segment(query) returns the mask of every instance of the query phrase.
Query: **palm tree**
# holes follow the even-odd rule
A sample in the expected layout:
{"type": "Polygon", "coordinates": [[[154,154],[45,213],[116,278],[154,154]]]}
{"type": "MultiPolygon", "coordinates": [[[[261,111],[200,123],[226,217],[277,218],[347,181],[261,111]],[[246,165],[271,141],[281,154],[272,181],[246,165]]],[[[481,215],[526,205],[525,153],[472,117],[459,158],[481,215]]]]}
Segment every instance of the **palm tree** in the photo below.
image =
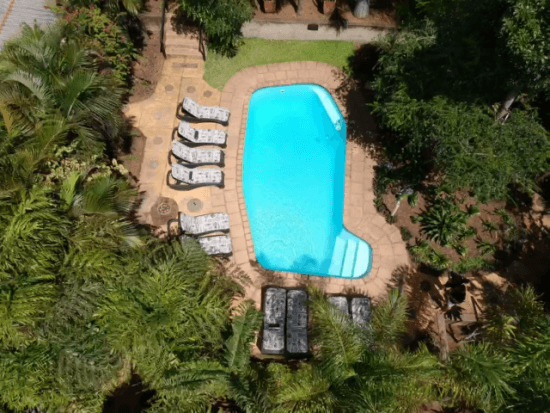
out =
{"type": "Polygon", "coordinates": [[[269,400],[273,410],[277,412],[415,412],[421,404],[433,400],[436,395],[434,384],[439,380],[442,371],[437,358],[422,347],[417,353],[410,353],[399,348],[400,332],[404,330],[406,299],[393,291],[386,301],[381,303],[375,308],[371,328],[360,328],[328,301],[321,291],[312,287],[310,291],[310,306],[313,318],[312,340],[314,344],[314,361],[310,364],[302,364],[296,372],[281,364],[269,365],[269,400]]]}
{"type": "Polygon", "coordinates": [[[43,181],[46,174],[50,173],[47,163],[55,159],[54,152],[58,145],[65,142],[68,132],[68,128],[63,118],[56,116],[36,126],[34,131],[24,129],[23,125],[10,117],[10,112],[3,111],[0,104],[0,110],[9,122],[4,124],[5,130],[0,127],[0,189],[11,190],[19,188],[25,188],[29,189],[35,184],[43,181]]]}
{"type": "Polygon", "coordinates": [[[106,144],[114,146],[122,121],[120,110],[122,91],[109,76],[99,75],[95,64],[94,51],[83,47],[75,32],[66,24],[60,22],[45,29],[23,25],[21,36],[6,43],[0,56],[0,98],[4,124],[11,124],[15,118],[27,130],[36,131],[41,124],[62,117],[68,130],[66,144],[75,142],[78,151],[82,153],[102,154],[106,144]]]}
{"type": "Polygon", "coordinates": [[[49,189],[44,187],[34,187],[29,191],[22,189],[8,192],[0,191],[0,314],[0,334],[2,347],[9,348],[34,340],[34,329],[57,298],[59,293],[58,276],[57,271],[62,262],[70,227],[69,221],[60,213],[50,195],[49,189]]]}
{"type": "Polygon", "coordinates": [[[497,411],[504,406],[506,398],[512,396],[514,391],[510,384],[513,377],[513,371],[510,365],[509,357],[487,343],[469,344],[457,350],[450,355],[450,362],[446,370],[446,376],[441,388],[442,390],[443,402],[450,402],[452,406],[457,404],[480,408],[488,412],[497,411]],[[452,400],[444,400],[449,393],[452,400]]]}

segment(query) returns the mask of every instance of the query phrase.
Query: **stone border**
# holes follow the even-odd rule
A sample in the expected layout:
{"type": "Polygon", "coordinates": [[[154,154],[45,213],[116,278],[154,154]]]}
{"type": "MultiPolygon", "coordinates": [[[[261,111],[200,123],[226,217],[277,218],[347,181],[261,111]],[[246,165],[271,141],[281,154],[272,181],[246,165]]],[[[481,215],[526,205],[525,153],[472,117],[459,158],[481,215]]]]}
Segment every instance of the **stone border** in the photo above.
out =
{"type": "MultiPolygon", "coordinates": [[[[260,88],[305,83],[319,84],[330,92],[345,118],[348,119],[348,112],[344,101],[336,95],[336,90],[349,79],[336,67],[321,62],[293,62],[246,68],[229,79],[222,92],[220,106],[228,108],[231,114],[226,152],[225,184],[224,195],[226,209],[230,216],[230,229],[233,242],[233,261],[249,276],[251,283],[246,288],[248,298],[254,299],[261,306],[261,289],[270,283],[250,264],[256,260],[245,204],[242,183],[242,166],[249,100],[253,92],[260,88]]],[[[313,276],[291,273],[276,273],[278,282],[287,287],[303,286],[305,284],[319,284],[328,294],[353,293],[368,295],[375,299],[386,293],[393,273],[401,267],[408,267],[410,263],[406,247],[399,230],[386,222],[383,216],[378,213],[374,206],[373,180],[375,163],[360,146],[348,141],[346,147],[346,161],[344,207],[344,224],[347,229],[369,243],[373,252],[372,266],[369,274],[361,279],[349,279],[313,276]]]]}

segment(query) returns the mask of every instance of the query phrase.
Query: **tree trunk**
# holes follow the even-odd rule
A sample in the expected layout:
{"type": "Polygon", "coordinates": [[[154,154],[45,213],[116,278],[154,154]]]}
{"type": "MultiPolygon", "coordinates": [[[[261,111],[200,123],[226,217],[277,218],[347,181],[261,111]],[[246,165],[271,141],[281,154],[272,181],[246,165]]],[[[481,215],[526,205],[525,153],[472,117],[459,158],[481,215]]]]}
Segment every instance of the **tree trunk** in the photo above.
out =
{"type": "Polygon", "coordinates": [[[509,110],[510,108],[524,88],[520,85],[516,85],[506,96],[504,100],[501,104],[498,112],[496,116],[497,121],[504,123],[508,116],[510,112],[509,110]]]}
{"type": "Polygon", "coordinates": [[[261,6],[259,0],[255,0],[255,3],[256,9],[261,11],[261,6]]]}
{"type": "Polygon", "coordinates": [[[512,91],[507,95],[505,99],[501,104],[499,110],[497,114],[497,120],[502,122],[503,123],[506,119],[509,112],[509,109],[514,102],[518,94],[516,91],[512,91]]]}
{"type": "Polygon", "coordinates": [[[302,16],[303,14],[303,4],[304,0],[296,0],[297,2],[297,14],[298,16],[302,16]]]}

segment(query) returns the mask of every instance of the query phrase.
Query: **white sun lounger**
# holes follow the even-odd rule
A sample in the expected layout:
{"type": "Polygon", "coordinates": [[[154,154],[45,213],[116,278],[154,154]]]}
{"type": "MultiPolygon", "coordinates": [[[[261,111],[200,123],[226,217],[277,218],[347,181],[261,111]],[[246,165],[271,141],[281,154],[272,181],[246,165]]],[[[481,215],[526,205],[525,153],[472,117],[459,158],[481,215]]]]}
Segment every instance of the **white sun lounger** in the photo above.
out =
{"type": "Polygon", "coordinates": [[[216,186],[223,187],[224,181],[224,176],[222,170],[211,168],[190,168],[178,163],[173,163],[172,167],[167,176],[167,183],[169,187],[178,190],[186,190],[203,186],[216,186]],[[170,182],[170,178],[174,179],[178,182],[175,184],[170,182]]]}
{"type": "Polygon", "coordinates": [[[227,135],[225,131],[214,129],[194,129],[186,120],[181,120],[179,126],[174,129],[173,136],[177,133],[179,137],[188,141],[194,145],[210,145],[225,146],[227,139],[227,135]]]}
{"type": "MultiPolygon", "coordinates": [[[[187,162],[193,166],[210,165],[214,165],[223,166],[224,160],[223,152],[219,149],[211,148],[190,148],[181,142],[173,141],[171,153],[179,160],[187,162]]],[[[172,163],[170,158],[168,163],[172,163]]]]}
{"type": "MultiPolygon", "coordinates": [[[[230,255],[232,252],[232,247],[231,238],[226,235],[222,235],[218,236],[212,236],[197,238],[195,239],[199,244],[204,251],[209,255],[230,255]]],[[[189,236],[183,235],[181,239],[184,242],[193,239],[189,236]]]]}
{"type": "Polygon", "coordinates": [[[360,298],[353,298],[351,301],[351,308],[352,318],[355,323],[360,327],[367,327],[370,321],[370,305],[371,307],[370,299],[366,297],[360,298]]]}
{"type": "Polygon", "coordinates": [[[307,333],[308,317],[308,313],[306,305],[307,297],[307,293],[303,290],[291,290],[287,292],[287,322],[286,349],[289,354],[305,354],[309,352],[308,338],[307,333]]]}
{"type": "Polygon", "coordinates": [[[278,288],[268,288],[265,293],[264,306],[264,325],[262,341],[262,353],[269,354],[283,354],[284,350],[285,332],[284,334],[286,306],[286,290],[278,288]]]}
{"type": "Polygon", "coordinates": [[[346,297],[342,296],[331,296],[330,298],[329,296],[329,301],[334,305],[344,314],[349,316],[349,309],[348,300],[346,297]]]}
{"type": "Polygon", "coordinates": [[[229,215],[225,213],[215,213],[202,215],[194,217],[181,212],[179,214],[179,220],[175,219],[168,221],[168,233],[170,233],[170,226],[175,222],[179,222],[179,226],[183,233],[195,236],[215,232],[228,231],[230,227],[229,224],[229,215]]]}
{"type": "Polygon", "coordinates": [[[181,105],[181,114],[179,108],[176,116],[181,120],[186,120],[190,122],[215,122],[223,125],[227,125],[229,120],[230,114],[229,110],[216,106],[201,106],[191,98],[185,97],[181,105]]]}
{"type": "Polygon", "coordinates": [[[213,236],[198,238],[199,243],[201,247],[205,250],[207,254],[212,255],[228,255],[232,253],[232,247],[231,238],[225,234],[221,236],[213,236]]]}

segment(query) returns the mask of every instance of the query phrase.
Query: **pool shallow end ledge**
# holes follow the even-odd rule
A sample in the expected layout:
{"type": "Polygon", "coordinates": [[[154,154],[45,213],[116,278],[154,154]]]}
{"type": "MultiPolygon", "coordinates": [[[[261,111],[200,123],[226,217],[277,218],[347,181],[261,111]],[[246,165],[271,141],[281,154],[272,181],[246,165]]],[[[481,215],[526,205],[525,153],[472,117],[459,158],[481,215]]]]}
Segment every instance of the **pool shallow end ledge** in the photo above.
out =
{"type": "MultiPolygon", "coordinates": [[[[244,200],[242,180],[242,167],[249,101],[253,92],[259,88],[304,83],[318,84],[330,92],[340,111],[349,124],[348,114],[342,93],[335,93],[337,89],[351,84],[342,71],[325,63],[313,62],[292,62],[271,65],[250,67],[238,73],[228,81],[222,92],[220,105],[229,109],[231,113],[226,152],[225,187],[223,191],[225,204],[219,211],[229,213],[234,254],[232,260],[250,277],[250,282],[245,285],[246,297],[255,301],[257,306],[261,306],[261,289],[273,284],[273,279],[257,264],[244,200]]],[[[404,242],[398,229],[385,221],[384,217],[375,211],[372,185],[375,163],[363,148],[353,142],[349,135],[353,131],[348,131],[348,141],[346,147],[345,181],[344,190],[344,227],[368,242],[372,249],[372,260],[370,273],[363,278],[351,279],[311,276],[285,272],[276,272],[277,286],[286,287],[302,287],[313,284],[319,286],[328,294],[350,293],[369,296],[375,301],[385,296],[392,284],[392,276],[408,270],[409,256],[404,242]]],[[[365,110],[359,116],[369,117],[365,102],[359,102],[365,110]]],[[[355,107],[354,113],[361,111],[355,107]]]]}

